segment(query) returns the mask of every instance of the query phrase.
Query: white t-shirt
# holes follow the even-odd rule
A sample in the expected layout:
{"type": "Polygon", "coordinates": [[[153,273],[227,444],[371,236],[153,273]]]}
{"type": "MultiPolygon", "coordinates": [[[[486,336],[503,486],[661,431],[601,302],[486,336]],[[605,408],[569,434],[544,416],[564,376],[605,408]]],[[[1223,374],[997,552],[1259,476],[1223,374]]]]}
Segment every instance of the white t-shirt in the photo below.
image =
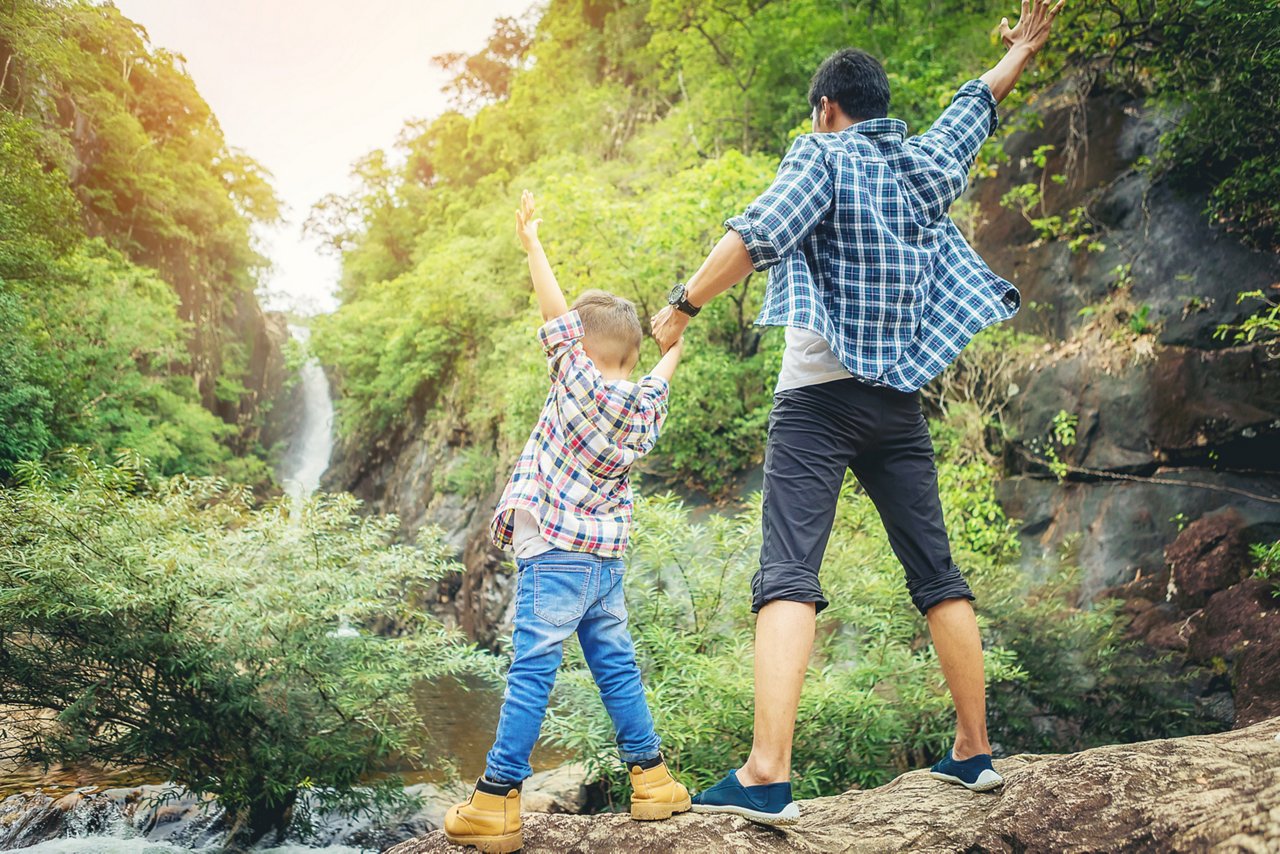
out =
{"type": "Polygon", "coordinates": [[[527,559],[554,549],[556,547],[542,537],[539,524],[533,515],[528,510],[516,509],[513,514],[512,550],[516,558],[527,559]]]}
{"type": "Polygon", "coordinates": [[[822,336],[806,328],[785,327],[785,348],[775,392],[849,378],[853,376],[841,363],[822,336]]]}

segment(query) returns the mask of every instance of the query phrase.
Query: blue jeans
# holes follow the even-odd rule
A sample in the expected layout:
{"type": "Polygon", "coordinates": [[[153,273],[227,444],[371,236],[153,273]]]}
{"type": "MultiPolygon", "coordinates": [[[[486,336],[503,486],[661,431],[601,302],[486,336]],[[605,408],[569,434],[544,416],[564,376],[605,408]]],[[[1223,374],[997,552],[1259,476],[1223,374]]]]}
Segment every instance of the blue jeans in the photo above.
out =
{"type": "Polygon", "coordinates": [[[563,642],[575,632],[614,727],[621,760],[634,763],[659,756],[660,744],[646,700],[630,634],[623,590],[623,562],[583,553],[554,550],[518,562],[518,582],[513,638],[515,656],[510,667],[495,742],[487,756],[485,776],[492,781],[517,784],[532,774],[529,758],[538,737],[556,674],[563,657],[563,642]]]}

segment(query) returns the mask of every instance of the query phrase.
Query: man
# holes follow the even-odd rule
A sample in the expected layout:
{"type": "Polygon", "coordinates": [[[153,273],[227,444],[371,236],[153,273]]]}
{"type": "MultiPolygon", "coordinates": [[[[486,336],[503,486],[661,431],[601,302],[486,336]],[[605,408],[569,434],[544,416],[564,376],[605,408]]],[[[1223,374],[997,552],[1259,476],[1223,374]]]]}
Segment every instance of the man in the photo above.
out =
{"type": "Polygon", "coordinates": [[[694,811],[733,813],[764,824],[788,824],[800,816],[790,790],[791,747],[798,702],[814,637],[816,615],[827,603],[817,577],[845,470],[850,468],[877,507],[896,555],[905,567],[910,597],[926,619],[958,715],[954,747],[933,769],[933,776],[977,790],[995,789],[1003,782],[991,765],[986,723],[983,654],[969,587],[951,559],[939,498],[933,450],[917,390],[945,368],[981,328],[1012,317],[1019,305],[1018,291],[987,268],[946,215],[963,189],[976,153],[997,125],[996,104],[1009,94],[1032,57],[1043,47],[1064,0],[1024,0],[1017,26],[999,25],[1007,54],[980,79],[966,82],[928,133],[906,140],[903,122],[887,118],[890,86],[880,62],[858,50],[843,50],[825,60],[810,87],[813,134],[797,138],[770,188],[727,225],[727,232],[691,279],[672,290],[668,305],[652,321],[660,346],[674,346],[699,308],[753,271],[771,270],[759,324],[786,326],[786,346],[769,427],[765,464],[761,565],[753,581],[753,609],[756,613],[754,741],[743,767],[694,799],[694,811]]]}

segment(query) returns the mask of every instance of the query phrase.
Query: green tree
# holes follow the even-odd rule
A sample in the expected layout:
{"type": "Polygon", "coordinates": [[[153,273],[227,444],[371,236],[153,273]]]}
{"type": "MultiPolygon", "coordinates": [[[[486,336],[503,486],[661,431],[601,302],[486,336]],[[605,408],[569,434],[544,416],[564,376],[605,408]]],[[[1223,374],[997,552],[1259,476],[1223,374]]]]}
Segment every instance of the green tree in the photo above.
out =
{"type": "Polygon", "coordinates": [[[78,0],[11,0],[0,4],[0,289],[10,295],[2,332],[15,338],[4,372],[32,405],[7,432],[24,440],[0,438],[0,475],[17,455],[127,433],[133,448],[147,444],[138,434],[145,421],[166,423],[147,449],[165,471],[186,465],[201,473],[215,467],[244,474],[256,467],[233,459],[258,451],[250,441],[264,411],[244,383],[249,367],[245,346],[261,326],[252,292],[265,261],[253,248],[252,223],[275,220],[279,209],[266,172],[246,155],[227,146],[215,118],[176,55],[149,45],[145,32],[111,5],[78,0]],[[169,327],[178,330],[177,348],[166,328],[155,347],[143,346],[131,368],[115,349],[102,361],[122,372],[121,395],[89,378],[57,376],[57,369],[93,364],[86,351],[68,359],[78,342],[52,338],[54,331],[127,330],[132,315],[153,331],[159,296],[150,286],[115,295],[140,302],[107,307],[98,301],[105,274],[137,283],[149,277],[171,293],[169,327]],[[31,396],[39,388],[63,410],[51,413],[31,396]],[[86,396],[63,398],[63,382],[82,385],[86,396]],[[202,417],[187,407],[193,386],[196,401],[216,417],[202,417]],[[89,291],[88,305],[80,305],[71,295],[78,287],[89,291]],[[107,274],[102,265],[106,246],[116,253],[107,274]]]}
{"type": "Polygon", "coordinates": [[[232,844],[243,845],[294,820],[306,826],[304,790],[324,809],[381,811],[404,804],[403,783],[394,777],[371,780],[393,757],[400,763],[426,763],[428,741],[410,692],[422,679],[491,672],[489,661],[410,602],[422,587],[457,569],[436,537],[425,530],[415,545],[390,545],[399,522],[393,517],[360,515],[358,501],[347,495],[319,495],[299,505],[277,500],[254,508],[247,490],[215,478],[155,478],[136,454],[125,454],[113,465],[99,465],[82,449],[70,449],[57,468],[31,462],[19,466],[19,486],[0,492],[0,702],[9,710],[3,759],[30,763],[85,762],[158,771],[196,793],[216,795],[230,817],[232,844]],[[393,635],[373,631],[386,623],[399,627],[393,635]]]}

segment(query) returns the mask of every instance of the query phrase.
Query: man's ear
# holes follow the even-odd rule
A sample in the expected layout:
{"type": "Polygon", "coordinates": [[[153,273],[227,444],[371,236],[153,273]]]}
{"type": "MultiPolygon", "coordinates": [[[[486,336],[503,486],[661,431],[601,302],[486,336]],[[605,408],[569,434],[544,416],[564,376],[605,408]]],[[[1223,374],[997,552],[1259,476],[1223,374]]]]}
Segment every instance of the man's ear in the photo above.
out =
{"type": "Polygon", "coordinates": [[[821,97],[820,109],[821,127],[825,130],[829,130],[833,128],[837,122],[838,106],[834,101],[826,96],[821,97]]]}

